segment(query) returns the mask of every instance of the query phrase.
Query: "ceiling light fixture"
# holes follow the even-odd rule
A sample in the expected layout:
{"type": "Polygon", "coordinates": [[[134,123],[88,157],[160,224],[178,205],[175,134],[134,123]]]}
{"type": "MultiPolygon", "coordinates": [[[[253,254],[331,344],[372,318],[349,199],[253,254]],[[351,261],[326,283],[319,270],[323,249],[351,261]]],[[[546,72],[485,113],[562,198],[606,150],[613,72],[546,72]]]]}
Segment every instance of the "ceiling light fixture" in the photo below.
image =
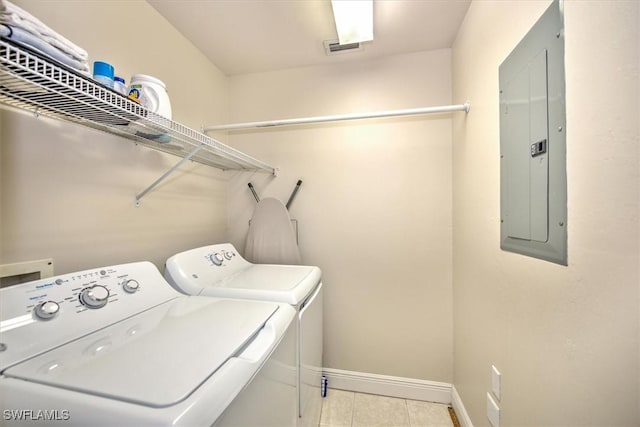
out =
{"type": "Polygon", "coordinates": [[[331,0],[332,7],[337,31],[340,44],[348,44],[369,41],[373,40],[373,0],[331,0]]]}

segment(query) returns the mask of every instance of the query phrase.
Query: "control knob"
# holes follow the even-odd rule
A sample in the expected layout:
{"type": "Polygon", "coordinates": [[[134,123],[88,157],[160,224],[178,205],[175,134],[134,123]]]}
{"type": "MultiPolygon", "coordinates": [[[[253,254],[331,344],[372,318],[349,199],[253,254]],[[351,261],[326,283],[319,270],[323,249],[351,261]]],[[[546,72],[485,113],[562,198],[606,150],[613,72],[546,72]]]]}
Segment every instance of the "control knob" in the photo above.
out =
{"type": "Polygon", "coordinates": [[[209,258],[212,263],[217,266],[221,266],[223,262],[224,259],[223,258],[219,253],[216,253],[209,255],[209,258]]]}
{"type": "Polygon", "coordinates": [[[44,301],[36,306],[34,310],[35,315],[40,319],[44,320],[48,320],[54,317],[58,314],[60,308],[59,304],[53,301],[44,301]]]}
{"type": "Polygon", "coordinates": [[[135,293],[139,288],[139,282],[133,279],[126,279],[122,284],[123,289],[128,293],[135,293]]]}
{"type": "Polygon", "coordinates": [[[109,295],[109,291],[106,287],[99,285],[95,285],[88,288],[83,289],[80,294],[80,302],[89,308],[96,309],[100,308],[106,305],[109,295]]]}
{"type": "Polygon", "coordinates": [[[224,256],[227,260],[231,260],[234,255],[233,253],[226,251],[224,252],[224,256]]]}

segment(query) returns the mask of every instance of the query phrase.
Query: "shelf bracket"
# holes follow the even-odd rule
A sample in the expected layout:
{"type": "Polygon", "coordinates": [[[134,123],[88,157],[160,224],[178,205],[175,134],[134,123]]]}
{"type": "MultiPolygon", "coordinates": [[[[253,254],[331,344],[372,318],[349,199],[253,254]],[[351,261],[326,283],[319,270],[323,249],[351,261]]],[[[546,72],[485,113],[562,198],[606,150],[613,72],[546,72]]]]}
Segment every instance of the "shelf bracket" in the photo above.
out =
{"type": "Polygon", "coordinates": [[[150,191],[171,174],[176,170],[183,164],[189,160],[203,148],[206,144],[200,144],[194,148],[191,152],[172,167],[144,190],[136,195],[135,200],[135,206],[139,208],[141,199],[150,191]]]}

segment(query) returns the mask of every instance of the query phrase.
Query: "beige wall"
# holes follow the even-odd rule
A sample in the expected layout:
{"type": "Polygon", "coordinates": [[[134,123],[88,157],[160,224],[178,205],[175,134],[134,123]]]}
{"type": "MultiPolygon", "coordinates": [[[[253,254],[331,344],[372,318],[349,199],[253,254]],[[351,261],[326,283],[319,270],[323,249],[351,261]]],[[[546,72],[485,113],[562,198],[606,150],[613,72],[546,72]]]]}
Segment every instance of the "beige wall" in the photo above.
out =
{"type": "Polygon", "coordinates": [[[208,124],[450,104],[468,100],[474,103],[470,115],[437,116],[342,123],[237,133],[222,139],[282,169],[279,177],[220,171],[189,163],[144,199],[140,208],[133,208],[133,197],[178,160],[103,133],[5,108],[0,109],[0,263],[54,257],[57,273],[147,258],[160,266],[168,255],[193,246],[229,240],[242,249],[254,202],[245,184],[252,180],[262,197],[273,196],[286,201],[298,178],[304,182],[290,213],[300,223],[300,244],[305,262],[322,266],[325,285],[325,367],[449,382],[453,380],[476,426],[486,425],[485,396],[490,387],[489,365],[494,364],[503,372],[502,425],[640,425],[640,266],[638,102],[638,1],[566,2],[569,230],[569,267],[563,267],[499,250],[498,66],[550,2],[474,1],[452,51],[423,52],[364,63],[317,67],[232,77],[229,81],[145,2],[15,1],[91,52],[91,59],[110,60],[124,77],[139,72],[155,75],[168,83],[176,120],[195,128],[208,124]]]}
{"type": "Polygon", "coordinates": [[[456,116],[453,127],[454,365],[454,383],[476,427],[488,425],[485,406],[487,391],[491,390],[490,367],[494,363],[502,373],[501,426],[636,426],[640,424],[639,402],[640,180],[638,84],[640,3],[636,1],[569,1],[565,2],[567,117],[568,238],[569,266],[565,267],[499,250],[499,161],[498,66],[551,2],[473,1],[453,48],[453,75],[454,103],[470,99],[474,106],[466,119],[456,116]]]}
{"type": "MultiPolygon", "coordinates": [[[[452,377],[451,234],[451,115],[438,115],[429,117],[401,118],[283,128],[233,133],[229,143],[281,168],[279,177],[239,175],[229,181],[229,237],[242,250],[254,202],[246,183],[251,180],[262,198],[272,196],[286,202],[298,178],[304,182],[291,208],[292,217],[299,221],[300,245],[304,262],[322,267],[325,286],[325,366],[338,369],[449,382],[452,377]]],[[[232,122],[289,118],[450,104],[451,97],[450,50],[442,50],[398,56],[372,62],[313,67],[231,77],[230,84],[232,122]]]]}
{"type": "MultiPolygon", "coordinates": [[[[0,178],[1,224],[0,264],[53,256],[56,274],[107,264],[149,259],[162,268],[165,259],[175,252],[226,238],[226,179],[221,171],[194,163],[186,165],[143,199],[141,208],[134,208],[134,197],[180,159],[141,147],[126,140],[76,125],[44,118],[35,119],[32,114],[1,108],[0,113],[0,178]]],[[[116,66],[116,73],[128,79],[135,73],[151,74],[163,80],[168,88],[176,120],[197,129],[213,117],[225,120],[228,112],[228,84],[225,76],[145,2],[96,2],[15,0],[18,4],[88,51],[92,60],[107,60],[116,66]]]]}

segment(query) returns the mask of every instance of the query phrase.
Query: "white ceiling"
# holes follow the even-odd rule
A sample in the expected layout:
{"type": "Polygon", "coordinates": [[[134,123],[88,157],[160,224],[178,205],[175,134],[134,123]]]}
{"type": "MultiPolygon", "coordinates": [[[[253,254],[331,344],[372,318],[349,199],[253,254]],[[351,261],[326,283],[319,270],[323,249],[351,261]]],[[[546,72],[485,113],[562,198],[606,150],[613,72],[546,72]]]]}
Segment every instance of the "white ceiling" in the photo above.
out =
{"type": "Polygon", "coordinates": [[[232,75],[344,61],[356,61],[397,54],[451,47],[471,0],[374,0],[374,41],[363,44],[364,50],[329,56],[325,54],[323,40],[337,40],[330,0],[146,0],[227,75],[232,75]]]}

